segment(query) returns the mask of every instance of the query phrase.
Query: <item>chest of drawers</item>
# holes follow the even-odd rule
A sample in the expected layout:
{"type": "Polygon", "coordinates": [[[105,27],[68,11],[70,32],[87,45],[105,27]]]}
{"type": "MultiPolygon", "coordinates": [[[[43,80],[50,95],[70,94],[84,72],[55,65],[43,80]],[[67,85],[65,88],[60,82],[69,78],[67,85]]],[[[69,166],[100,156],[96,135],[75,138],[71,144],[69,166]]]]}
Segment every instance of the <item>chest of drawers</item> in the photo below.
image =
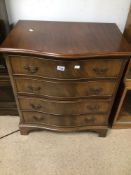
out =
{"type": "Polygon", "coordinates": [[[127,61],[131,52],[129,46],[122,36],[115,24],[77,23],[61,22],[19,21],[7,38],[3,44],[0,50],[5,55],[8,69],[10,76],[19,111],[20,119],[20,128],[21,134],[26,134],[30,131],[36,129],[47,129],[57,131],[80,131],[85,130],[98,132],[100,136],[105,136],[107,132],[109,117],[119,84],[127,61]]]}

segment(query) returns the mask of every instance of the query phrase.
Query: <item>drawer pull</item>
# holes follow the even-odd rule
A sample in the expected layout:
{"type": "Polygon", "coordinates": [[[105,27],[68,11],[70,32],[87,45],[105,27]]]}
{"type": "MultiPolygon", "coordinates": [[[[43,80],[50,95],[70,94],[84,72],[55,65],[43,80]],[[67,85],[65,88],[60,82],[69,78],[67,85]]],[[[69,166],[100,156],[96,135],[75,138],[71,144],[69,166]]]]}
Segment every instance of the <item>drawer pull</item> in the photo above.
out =
{"type": "Polygon", "coordinates": [[[28,90],[32,92],[32,93],[36,93],[40,91],[41,89],[41,87],[36,87],[28,86],[28,88],[27,86],[28,90]]]}
{"type": "Polygon", "coordinates": [[[25,65],[24,68],[27,72],[27,73],[32,74],[38,73],[36,72],[39,70],[38,67],[34,66],[29,66],[25,65]]]}
{"type": "Polygon", "coordinates": [[[32,109],[36,110],[40,110],[42,107],[41,105],[37,105],[31,104],[29,105],[33,108],[32,109]]]}
{"type": "Polygon", "coordinates": [[[95,120],[94,116],[89,116],[85,118],[85,122],[91,122],[92,121],[93,122],[95,120]]]}
{"type": "Polygon", "coordinates": [[[100,88],[90,88],[89,91],[89,93],[95,95],[99,95],[102,91],[104,89],[100,88]]]}
{"type": "Polygon", "coordinates": [[[103,68],[99,68],[95,67],[94,69],[93,67],[93,71],[97,74],[103,74],[107,72],[108,70],[108,68],[104,67],[103,68]]]}
{"type": "Polygon", "coordinates": [[[98,112],[100,107],[99,105],[94,105],[96,106],[87,106],[87,108],[91,111],[98,112]]]}
{"type": "Polygon", "coordinates": [[[44,117],[42,116],[33,116],[33,119],[37,120],[35,121],[40,121],[44,120],[44,117]]]}

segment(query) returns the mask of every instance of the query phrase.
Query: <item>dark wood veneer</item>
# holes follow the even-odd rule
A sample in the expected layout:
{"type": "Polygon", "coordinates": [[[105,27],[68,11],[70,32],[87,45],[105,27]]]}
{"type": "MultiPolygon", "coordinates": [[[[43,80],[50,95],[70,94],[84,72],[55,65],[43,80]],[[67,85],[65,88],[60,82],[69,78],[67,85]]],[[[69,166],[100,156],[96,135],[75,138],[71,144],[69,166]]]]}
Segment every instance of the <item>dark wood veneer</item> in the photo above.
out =
{"type": "Polygon", "coordinates": [[[131,55],[131,49],[119,30],[116,24],[112,23],[91,23],[69,22],[65,22],[31,21],[19,21],[11,32],[8,37],[2,45],[2,52],[11,53],[21,53],[28,54],[49,56],[73,59],[84,57],[98,56],[105,55],[103,56],[116,55],[131,55]],[[34,31],[30,31],[31,28],[34,31]]]}
{"type": "Polygon", "coordinates": [[[111,110],[118,87],[127,61],[128,61],[131,50],[128,44],[115,24],[98,23],[54,22],[30,21],[19,21],[7,38],[0,49],[1,52],[5,53],[8,69],[10,73],[10,76],[20,116],[20,128],[21,134],[28,134],[29,131],[36,129],[46,129],[58,131],[77,131],[88,130],[98,132],[100,136],[106,136],[108,125],[108,121],[111,110]]]}
{"type": "Polygon", "coordinates": [[[92,114],[97,113],[95,114],[102,113],[106,114],[108,113],[111,102],[111,100],[93,99],[88,99],[82,100],[84,99],[72,101],[63,101],[44,99],[40,98],[24,97],[25,98],[18,97],[19,99],[20,106],[22,111],[40,111],[44,113],[59,115],[69,115],[69,116],[85,114],[89,113],[92,114]]]}
{"type": "Polygon", "coordinates": [[[12,58],[11,61],[14,76],[15,75],[22,75],[40,77],[44,78],[61,80],[61,79],[65,80],[84,79],[105,78],[116,78],[119,76],[121,65],[123,64],[123,60],[119,58],[114,57],[107,59],[106,57],[97,59],[95,58],[89,59],[91,58],[86,58],[83,60],[80,59],[76,60],[55,60],[51,59],[34,57],[35,58],[24,56],[9,56],[12,58]],[[58,66],[61,66],[66,70],[64,71],[57,70],[58,66]]]}
{"type": "Polygon", "coordinates": [[[101,97],[101,96],[106,98],[107,97],[111,97],[114,95],[114,91],[116,87],[117,81],[113,80],[112,81],[104,80],[94,81],[96,80],[88,81],[64,81],[65,82],[61,81],[57,82],[58,81],[43,81],[38,79],[22,78],[23,77],[19,78],[14,77],[18,94],[22,94],[35,95],[39,97],[57,98],[59,100],[64,98],[64,100],[69,99],[85,98],[92,97],[101,97]],[[62,92],[61,90],[62,88],[62,92]]]}

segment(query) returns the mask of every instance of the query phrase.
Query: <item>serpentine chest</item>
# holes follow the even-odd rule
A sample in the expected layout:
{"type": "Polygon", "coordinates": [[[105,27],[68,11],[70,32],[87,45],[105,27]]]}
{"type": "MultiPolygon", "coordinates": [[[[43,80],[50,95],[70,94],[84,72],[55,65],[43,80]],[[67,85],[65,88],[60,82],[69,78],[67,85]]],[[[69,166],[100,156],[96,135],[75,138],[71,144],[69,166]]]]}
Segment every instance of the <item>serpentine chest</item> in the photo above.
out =
{"type": "Polygon", "coordinates": [[[85,130],[98,132],[100,136],[105,136],[108,128],[108,121],[119,84],[126,64],[129,58],[130,51],[127,43],[119,30],[115,24],[101,23],[88,23],[66,22],[54,22],[32,21],[19,21],[3,43],[1,47],[0,51],[4,53],[14,92],[20,117],[20,128],[21,134],[28,134],[29,131],[37,129],[45,129],[64,132],[71,131],[80,131],[85,130]]]}

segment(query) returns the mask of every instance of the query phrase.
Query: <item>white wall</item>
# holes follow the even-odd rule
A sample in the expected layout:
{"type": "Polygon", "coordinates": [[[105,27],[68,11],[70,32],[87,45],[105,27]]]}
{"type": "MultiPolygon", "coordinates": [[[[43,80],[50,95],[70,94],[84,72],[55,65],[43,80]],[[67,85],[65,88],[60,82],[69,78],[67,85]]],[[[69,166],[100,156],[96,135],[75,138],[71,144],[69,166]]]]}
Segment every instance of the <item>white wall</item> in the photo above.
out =
{"type": "Polygon", "coordinates": [[[6,0],[7,9],[10,23],[15,23],[20,19],[44,20],[61,21],[72,21],[103,22],[114,22],[116,23],[123,32],[126,21],[131,1],[131,0],[6,0]]]}

